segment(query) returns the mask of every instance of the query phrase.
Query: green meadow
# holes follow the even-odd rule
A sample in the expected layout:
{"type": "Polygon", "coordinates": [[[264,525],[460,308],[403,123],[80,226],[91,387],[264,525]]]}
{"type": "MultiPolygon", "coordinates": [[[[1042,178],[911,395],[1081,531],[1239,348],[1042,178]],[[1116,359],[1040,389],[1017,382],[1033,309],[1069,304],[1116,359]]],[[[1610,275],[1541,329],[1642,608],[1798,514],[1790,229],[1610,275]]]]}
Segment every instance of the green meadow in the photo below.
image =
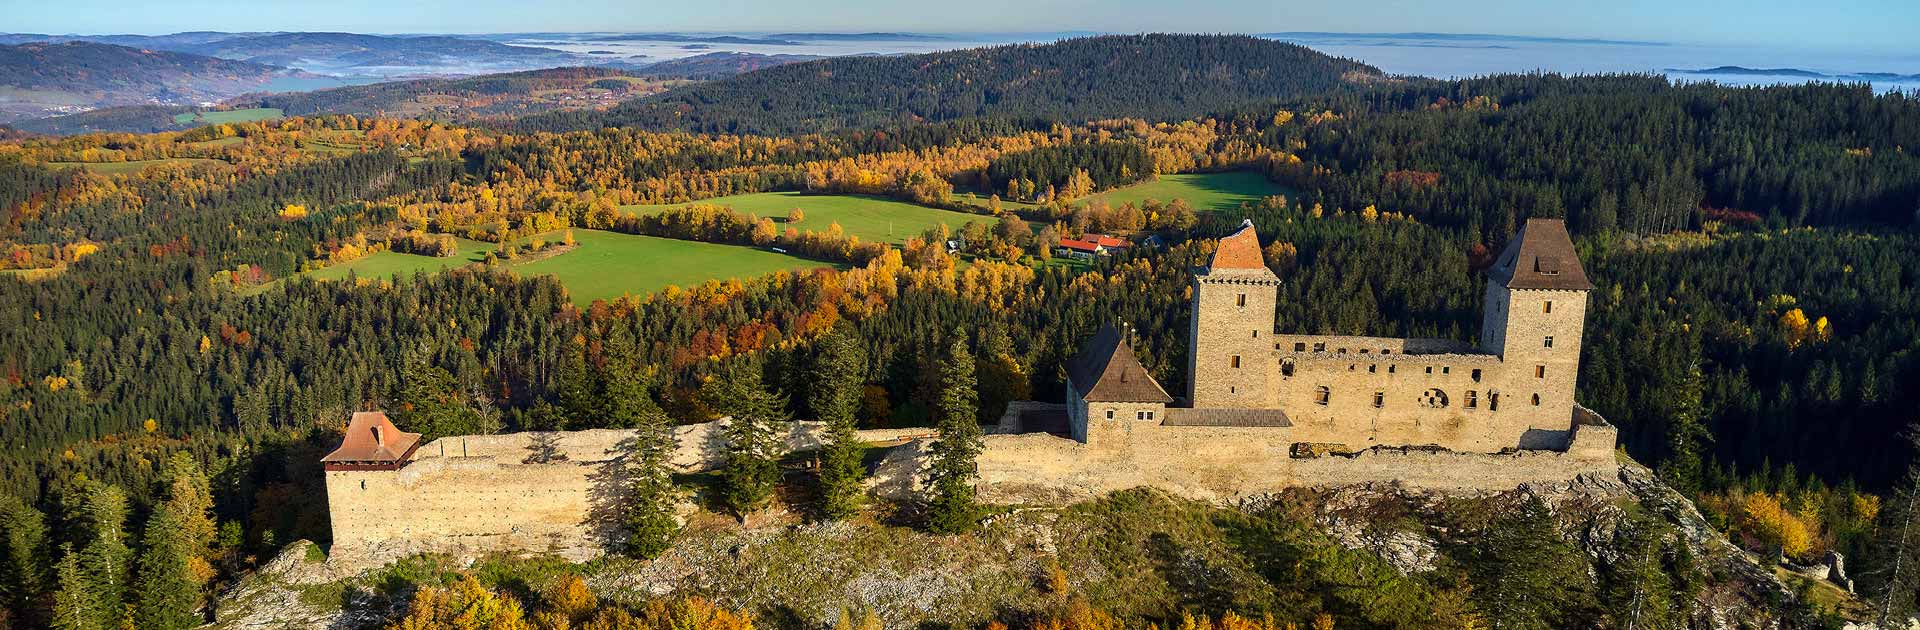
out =
{"type": "MultiPolygon", "coordinates": [[[[797,270],[834,266],[825,263],[749,247],[715,244],[575,228],[576,248],[547,258],[522,254],[522,260],[509,263],[508,268],[523,276],[551,275],[564,285],[575,304],[585,305],[599,299],[611,299],[628,294],[643,296],[671,285],[691,288],[708,280],[757,277],[781,270],[797,270]]],[[[308,272],[309,277],[327,280],[345,279],[350,273],[362,278],[408,277],[417,272],[432,273],[481,261],[496,245],[458,238],[456,255],[442,258],[382,251],[362,258],[308,272]]],[[[560,233],[539,235],[552,247],[560,244],[560,233]]]]}
{"type": "MultiPolygon", "coordinates": [[[[1196,211],[1229,211],[1239,208],[1242,203],[1256,202],[1266,196],[1286,194],[1292,196],[1294,192],[1270,181],[1262,174],[1250,171],[1227,171],[1229,172],[1161,175],[1157,180],[1117,188],[1074,200],[1072,205],[1083,205],[1097,199],[1115,207],[1128,203],[1140,204],[1148,198],[1165,203],[1177,198],[1185,200],[1196,211]]],[[[1032,205],[1015,203],[1008,206],[1032,207],[1032,205]]]]}
{"type": "Polygon", "coordinates": [[[969,221],[989,223],[996,219],[987,216],[937,209],[884,198],[860,195],[817,195],[794,192],[744,194],[713,198],[690,203],[622,206],[623,211],[643,215],[696,204],[726,205],[737,211],[773,218],[783,231],[790,226],[784,221],[790,209],[801,208],[804,220],[791,226],[803,231],[825,232],[830,224],[838,222],[846,233],[859,236],[863,240],[900,244],[932,227],[943,224],[955,231],[969,221]]]}
{"type": "Polygon", "coordinates": [[[174,123],[180,125],[204,125],[249,122],[279,118],[285,114],[282,110],[275,108],[250,108],[225,111],[188,112],[174,115],[174,123]]]}

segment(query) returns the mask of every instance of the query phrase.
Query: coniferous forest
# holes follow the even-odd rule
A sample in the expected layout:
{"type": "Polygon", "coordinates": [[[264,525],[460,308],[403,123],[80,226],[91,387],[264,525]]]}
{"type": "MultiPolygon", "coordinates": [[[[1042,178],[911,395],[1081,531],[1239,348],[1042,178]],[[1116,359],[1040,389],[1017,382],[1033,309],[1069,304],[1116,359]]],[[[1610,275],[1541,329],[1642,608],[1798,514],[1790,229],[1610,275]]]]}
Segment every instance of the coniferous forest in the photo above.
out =
{"type": "MultiPolygon", "coordinates": [[[[325,114],[163,133],[30,137],[0,143],[0,498],[0,520],[43,523],[44,533],[4,541],[0,589],[21,627],[55,623],[84,594],[100,628],[129,608],[141,627],[181,627],[208,584],[244,572],[292,540],[329,538],[317,458],[333,448],[351,411],[388,408],[403,428],[439,435],[703,422],[719,415],[713,390],[756,392],[794,418],[847,418],[861,429],[992,421],[1010,400],[1060,398],[1066,358],[1104,322],[1133,325],[1141,359],[1169,391],[1185,391],[1188,270],[1204,261],[1215,239],[1251,218],[1282,284],[1277,330],[1472,339],[1479,329],[1483,268],[1526,217],[1566,218],[1593,282],[1578,399],[1620,428],[1622,447],[1730,529],[1754,532],[1752,497],[1783,497],[1811,542],[1775,546],[1791,557],[1838,549],[1872,564],[1876,514],[1847,507],[1902,495],[1915,454],[1902,438],[1920,412],[1920,101],[1855,85],[1737,88],[1636,76],[1515,75],[1456,81],[1380,77],[1365,66],[1258,39],[1106,37],[931,56],[941,73],[915,73],[913,57],[829,60],[833,79],[861,90],[816,89],[822,65],[794,64],[672,91],[605,111],[536,115],[504,129],[325,114]],[[521,276],[496,258],[433,274],[317,280],[302,273],[451,236],[518,252],[516,242],[573,229],[627,231],[746,247],[806,242],[799,255],[842,266],[740,278],[578,305],[552,276],[521,276]],[[980,222],[882,247],[810,222],[710,211],[665,212],[634,220],[623,207],[778,191],[876,196],[976,214],[980,222]],[[1112,205],[1092,195],[1166,174],[1257,171],[1287,192],[1234,208],[1193,210],[1171,199],[1112,205]],[[1087,232],[1124,233],[1161,242],[1078,266],[1051,259],[1051,241],[1087,232]],[[1170,85],[1135,76],[1242,55],[1272,63],[1170,85]],[[1104,73],[1054,74],[1005,92],[989,86],[1036,64],[1083,65],[1099,59],[1104,73]],[[123,606],[65,588],[89,574],[123,606]],[[815,355],[829,342],[841,358],[828,379],[815,355]],[[122,173],[79,166],[138,162],[122,173]]],[[[1475,587],[1474,607],[1527,598],[1475,587]]],[[[1593,601],[1580,621],[1608,625],[1613,604],[1593,601]]]]}

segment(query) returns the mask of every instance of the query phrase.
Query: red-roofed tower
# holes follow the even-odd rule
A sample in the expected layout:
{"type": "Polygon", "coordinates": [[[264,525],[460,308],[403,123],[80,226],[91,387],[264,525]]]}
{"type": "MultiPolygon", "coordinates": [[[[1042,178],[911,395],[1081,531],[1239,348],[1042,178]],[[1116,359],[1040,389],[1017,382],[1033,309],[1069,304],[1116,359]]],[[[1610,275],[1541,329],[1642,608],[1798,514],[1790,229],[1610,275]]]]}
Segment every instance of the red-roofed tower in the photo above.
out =
{"type": "Polygon", "coordinates": [[[1208,265],[1195,271],[1192,302],[1188,399],[1195,408],[1265,408],[1274,406],[1269,385],[1275,366],[1272,342],[1279,278],[1266,267],[1255,229],[1249,220],[1235,233],[1221,239],[1208,265]]]}

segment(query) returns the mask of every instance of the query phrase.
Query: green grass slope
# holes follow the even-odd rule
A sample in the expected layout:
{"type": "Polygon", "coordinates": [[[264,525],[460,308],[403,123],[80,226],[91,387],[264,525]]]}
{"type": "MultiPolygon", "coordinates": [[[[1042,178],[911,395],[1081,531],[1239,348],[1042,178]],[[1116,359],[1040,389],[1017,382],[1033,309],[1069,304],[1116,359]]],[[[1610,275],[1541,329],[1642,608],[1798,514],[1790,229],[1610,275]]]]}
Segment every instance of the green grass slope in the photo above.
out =
{"type": "Polygon", "coordinates": [[[991,223],[997,220],[991,217],[938,209],[877,197],[854,195],[811,195],[795,192],[747,194],[713,198],[685,204],[639,205],[622,206],[621,210],[638,214],[649,214],[671,208],[697,204],[725,205],[737,211],[773,218],[782,230],[790,226],[805,231],[825,232],[832,223],[838,222],[846,233],[859,236],[863,240],[900,244],[932,227],[943,224],[956,231],[968,221],[991,223]],[[805,214],[799,224],[785,224],[788,211],[799,207],[805,214]]]}

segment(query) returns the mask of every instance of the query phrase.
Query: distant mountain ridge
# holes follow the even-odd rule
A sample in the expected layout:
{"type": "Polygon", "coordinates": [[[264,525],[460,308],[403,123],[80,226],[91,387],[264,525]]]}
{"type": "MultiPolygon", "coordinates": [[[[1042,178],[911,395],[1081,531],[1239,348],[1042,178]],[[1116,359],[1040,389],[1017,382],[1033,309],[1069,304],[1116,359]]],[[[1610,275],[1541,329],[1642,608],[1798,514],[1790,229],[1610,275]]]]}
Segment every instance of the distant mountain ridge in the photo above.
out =
{"type": "Polygon", "coordinates": [[[722,51],[663,61],[640,68],[637,73],[642,76],[665,77],[678,77],[696,79],[710,79],[721,78],[781,65],[811,61],[826,58],[818,55],[800,55],[782,54],[772,55],[740,52],[722,51]]]}
{"type": "Polygon", "coordinates": [[[736,133],[798,134],[990,116],[1051,117],[1065,120],[1117,117],[1177,118],[1217,111],[1252,102],[1319,92],[1385,78],[1377,68],[1352,60],[1328,56],[1298,45],[1249,36],[1152,34],[1077,38],[1046,44],[1009,45],[914,55],[832,58],[768,68],[717,81],[678,88],[653,97],[631,101],[604,112],[571,112],[529,117],[516,126],[525,130],[575,130],[614,126],[736,133]]]}
{"type": "Polygon", "coordinates": [[[1920,80],[1920,73],[1906,74],[1883,72],[1859,72],[1835,74],[1790,67],[1776,68],[1754,68],[1732,65],[1724,65],[1711,68],[1697,69],[1667,68],[1665,72],[1693,75],[1739,75],[1762,76],[1791,76],[1815,79],[1854,80],[1862,81],[1875,80],[1911,81],[1920,80]]]}

